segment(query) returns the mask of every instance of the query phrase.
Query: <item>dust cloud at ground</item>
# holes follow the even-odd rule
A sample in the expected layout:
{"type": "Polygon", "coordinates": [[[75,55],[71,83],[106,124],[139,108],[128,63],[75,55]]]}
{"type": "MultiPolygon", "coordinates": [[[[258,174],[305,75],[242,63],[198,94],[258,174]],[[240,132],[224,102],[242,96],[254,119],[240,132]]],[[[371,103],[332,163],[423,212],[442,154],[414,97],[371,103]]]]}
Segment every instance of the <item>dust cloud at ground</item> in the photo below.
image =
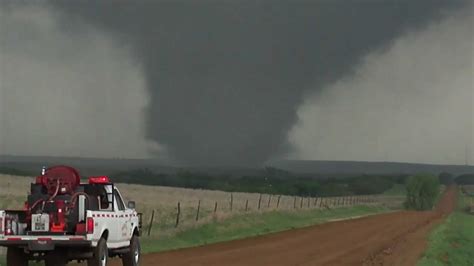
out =
{"type": "Polygon", "coordinates": [[[464,164],[467,150],[467,158],[474,164],[472,130],[474,119],[473,110],[474,80],[473,15],[472,8],[467,8],[463,11],[457,12],[416,31],[408,31],[385,48],[369,53],[355,69],[354,73],[345,77],[325,88],[320,92],[309,95],[298,111],[299,123],[290,131],[289,138],[294,149],[291,157],[300,159],[394,161],[464,164]]]}

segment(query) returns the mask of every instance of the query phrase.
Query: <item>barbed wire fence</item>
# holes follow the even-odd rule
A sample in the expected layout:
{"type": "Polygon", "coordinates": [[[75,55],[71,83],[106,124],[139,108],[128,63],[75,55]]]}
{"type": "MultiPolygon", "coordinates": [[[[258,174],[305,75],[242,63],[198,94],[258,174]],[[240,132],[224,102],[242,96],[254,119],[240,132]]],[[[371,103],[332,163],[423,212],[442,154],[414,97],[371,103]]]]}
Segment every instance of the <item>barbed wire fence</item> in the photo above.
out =
{"type": "Polygon", "coordinates": [[[309,197],[283,195],[261,194],[248,195],[245,197],[241,196],[237,196],[233,193],[228,193],[228,200],[222,201],[199,199],[194,202],[177,201],[174,208],[165,207],[161,208],[154,208],[146,207],[137,209],[142,213],[143,228],[142,232],[146,232],[145,236],[152,236],[157,232],[161,232],[166,235],[168,231],[184,229],[198,225],[219,221],[238,215],[254,214],[263,213],[271,211],[282,211],[295,212],[311,210],[330,210],[338,208],[350,207],[363,205],[370,206],[382,206],[390,208],[396,208],[402,205],[404,197],[400,196],[378,195],[359,195],[332,197],[325,197],[307,196],[309,197]]]}

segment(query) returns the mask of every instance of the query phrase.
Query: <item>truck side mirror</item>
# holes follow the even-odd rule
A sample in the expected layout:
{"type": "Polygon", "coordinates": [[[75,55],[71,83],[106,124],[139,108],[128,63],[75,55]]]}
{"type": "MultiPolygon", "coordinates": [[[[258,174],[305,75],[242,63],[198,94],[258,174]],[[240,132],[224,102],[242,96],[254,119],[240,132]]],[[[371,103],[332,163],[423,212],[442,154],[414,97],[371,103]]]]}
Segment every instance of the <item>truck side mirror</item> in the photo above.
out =
{"type": "Polygon", "coordinates": [[[130,209],[135,209],[136,205],[135,201],[128,201],[127,207],[130,209]]]}

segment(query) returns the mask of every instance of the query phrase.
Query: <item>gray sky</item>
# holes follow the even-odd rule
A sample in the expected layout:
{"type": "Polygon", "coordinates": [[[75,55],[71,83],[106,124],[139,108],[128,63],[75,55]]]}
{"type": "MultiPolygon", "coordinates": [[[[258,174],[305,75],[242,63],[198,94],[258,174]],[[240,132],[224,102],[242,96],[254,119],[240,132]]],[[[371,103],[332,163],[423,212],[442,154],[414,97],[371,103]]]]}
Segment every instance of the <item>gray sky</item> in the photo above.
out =
{"type": "Polygon", "coordinates": [[[259,164],[270,158],[377,160],[450,163],[463,163],[468,135],[465,128],[473,114],[463,110],[469,103],[459,104],[472,89],[472,3],[468,1],[284,1],[172,1],[138,1],[109,4],[95,1],[58,1],[53,5],[1,5],[1,32],[0,63],[1,67],[0,146],[6,153],[117,157],[135,157],[156,156],[187,164],[259,164]]]}
{"type": "Polygon", "coordinates": [[[159,148],[145,140],[145,109],[149,101],[142,69],[131,56],[130,51],[111,39],[105,32],[100,32],[88,25],[79,27],[80,34],[64,31],[51,9],[36,5],[8,7],[3,6],[0,12],[0,34],[1,38],[0,55],[0,150],[0,154],[77,156],[125,158],[130,157],[137,158],[149,156],[149,150],[159,148]]]}

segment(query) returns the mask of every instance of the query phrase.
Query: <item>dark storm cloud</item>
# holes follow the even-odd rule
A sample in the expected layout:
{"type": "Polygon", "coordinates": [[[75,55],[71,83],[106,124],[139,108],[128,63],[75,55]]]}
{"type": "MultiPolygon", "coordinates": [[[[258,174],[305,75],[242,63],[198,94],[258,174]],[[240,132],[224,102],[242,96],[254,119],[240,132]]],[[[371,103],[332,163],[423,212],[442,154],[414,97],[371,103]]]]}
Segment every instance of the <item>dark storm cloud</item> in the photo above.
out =
{"type": "Polygon", "coordinates": [[[56,2],[65,17],[63,26],[66,30],[75,23],[73,14],[102,29],[111,32],[116,40],[130,46],[143,67],[150,97],[150,104],[147,111],[147,137],[165,145],[170,155],[187,164],[258,164],[285,150],[288,132],[296,120],[296,110],[309,90],[318,89],[348,73],[362,56],[375,49],[380,49],[391,40],[406,30],[423,25],[436,19],[448,8],[462,6],[464,2],[430,1],[271,1],[164,1],[109,1],[56,2]]]}

